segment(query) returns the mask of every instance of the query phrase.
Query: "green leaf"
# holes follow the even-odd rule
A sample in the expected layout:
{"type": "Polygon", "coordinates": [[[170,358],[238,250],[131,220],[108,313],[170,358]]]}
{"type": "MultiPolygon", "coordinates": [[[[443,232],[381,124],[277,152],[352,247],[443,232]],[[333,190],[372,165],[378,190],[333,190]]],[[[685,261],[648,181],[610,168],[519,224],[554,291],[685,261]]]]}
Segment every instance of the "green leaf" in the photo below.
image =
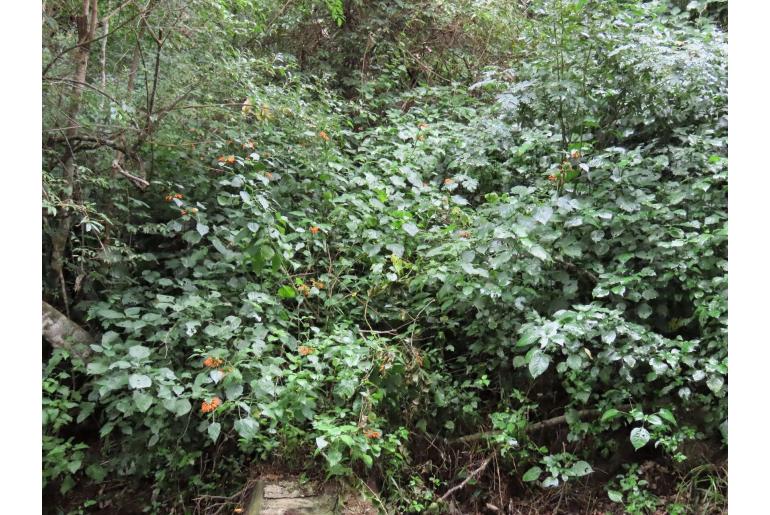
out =
{"type": "Polygon", "coordinates": [[[129,348],[129,355],[136,359],[143,359],[149,356],[151,352],[150,348],[140,345],[136,345],[129,348]]]}
{"type": "Polygon", "coordinates": [[[549,258],[548,254],[542,246],[535,244],[527,249],[533,256],[543,261],[547,261],[549,258]]]}
{"type": "Polygon", "coordinates": [[[139,411],[143,413],[147,411],[151,406],[153,401],[153,397],[147,394],[137,391],[133,391],[133,400],[135,405],[139,411]]]}
{"type": "Polygon", "coordinates": [[[228,400],[236,399],[242,395],[244,389],[242,384],[233,384],[225,387],[225,393],[228,400]]]}
{"type": "Polygon", "coordinates": [[[724,379],[722,377],[717,375],[713,375],[708,379],[706,383],[708,387],[712,392],[717,393],[722,389],[724,383],[724,379]]]}
{"type": "Polygon", "coordinates": [[[88,374],[93,375],[97,375],[102,374],[108,370],[108,365],[98,362],[92,362],[87,365],[86,370],[88,374]]]}
{"type": "Polygon", "coordinates": [[[591,465],[585,461],[581,460],[573,464],[570,470],[570,475],[577,477],[581,477],[593,472],[591,465]]]}
{"type": "Polygon", "coordinates": [[[177,418],[186,414],[191,410],[192,406],[189,400],[185,399],[178,399],[175,405],[175,414],[177,418]]]}
{"type": "Polygon", "coordinates": [[[559,485],[559,479],[555,477],[551,476],[547,478],[541,483],[544,488],[555,487],[559,485]]]}
{"type": "Polygon", "coordinates": [[[644,446],[649,442],[650,438],[650,434],[645,428],[641,427],[637,427],[631,430],[630,436],[630,440],[635,450],[637,450],[644,446]]]}
{"type": "Polygon", "coordinates": [[[618,491],[614,490],[608,490],[607,493],[610,500],[617,503],[622,503],[623,499],[622,493],[618,491]]]}
{"type": "Polygon", "coordinates": [[[673,414],[670,410],[665,408],[661,408],[658,412],[661,418],[662,418],[671,423],[675,425],[677,424],[677,422],[673,414]]]}
{"type": "Polygon", "coordinates": [[[278,290],[278,296],[284,299],[291,299],[296,297],[296,291],[291,286],[285,285],[278,290]]]}
{"type": "Polygon", "coordinates": [[[196,226],[196,229],[200,236],[205,236],[209,231],[209,227],[206,225],[202,223],[198,222],[196,226]]]}
{"type": "Polygon", "coordinates": [[[147,376],[142,374],[131,374],[129,377],[129,385],[134,389],[140,389],[149,387],[152,383],[151,379],[147,376]]]}
{"type": "Polygon", "coordinates": [[[550,357],[546,354],[539,350],[536,350],[532,355],[530,359],[529,366],[529,370],[533,378],[536,378],[547,370],[549,366],[550,362],[550,357]]]}
{"type": "Polygon", "coordinates": [[[518,340],[515,347],[521,347],[530,345],[536,341],[539,336],[536,331],[531,330],[524,333],[518,340]]]}
{"type": "Polygon", "coordinates": [[[419,230],[417,226],[410,222],[406,222],[402,227],[403,230],[407,232],[410,236],[415,236],[419,230]]]}
{"type": "Polygon", "coordinates": [[[258,433],[259,425],[257,421],[250,417],[249,418],[239,419],[234,423],[234,427],[239,436],[244,439],[249,440],[253,439],[258,433]]]}
{"type": "Polygon", "coordinates": [[[537,466],[532,466],[522,477],[523,482],[529,482],[537,480],[542,472],[541,468],[537,466]]]}
{"type": "Polygon", "coordinates": [[[218,422],[213,422],[209,424],[207,431],[208,435],[214,443],[216,442],[220,434],[221,430],[221,424],[218,422]]]}
{"type": "Polygon", "coordinates": [[[601,418],[601,422],[607,422],[621,415],[620,411],[614,408],[611,408],[604,412],[601,418]]]}

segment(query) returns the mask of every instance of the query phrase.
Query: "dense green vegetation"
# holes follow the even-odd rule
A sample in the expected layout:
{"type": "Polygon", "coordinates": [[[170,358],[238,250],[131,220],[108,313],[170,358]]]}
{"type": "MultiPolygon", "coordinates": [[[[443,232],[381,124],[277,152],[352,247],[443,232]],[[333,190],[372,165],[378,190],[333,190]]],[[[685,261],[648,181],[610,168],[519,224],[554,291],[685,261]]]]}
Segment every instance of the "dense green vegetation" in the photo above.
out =
{"type": "Polygon", "coordinates": [[[447,513],[450,500],[467,512],[508,509],[509,501],[555,493],[554,507],[582,513],[580,491],[608,511],[652,514],[665,501],[669,513],[718,513],[725,507],[727,400],[727,10],[724,2],[550,0],[510,1],[217,0],[62,0],[45,3],[43,22],[43,298],[96,337],[92,345],[43,345],[43,479],[50,512],[89,512],[111,495],[129,511],[188,513],[207,510],[205,496],[231,496],[263,465],[352,483],[394,513],[447,513]],[[667,486],[649,484],[651,475],[671,477],[667,486]],[[445,496],[474,471],[473,481],[445,496]]]}

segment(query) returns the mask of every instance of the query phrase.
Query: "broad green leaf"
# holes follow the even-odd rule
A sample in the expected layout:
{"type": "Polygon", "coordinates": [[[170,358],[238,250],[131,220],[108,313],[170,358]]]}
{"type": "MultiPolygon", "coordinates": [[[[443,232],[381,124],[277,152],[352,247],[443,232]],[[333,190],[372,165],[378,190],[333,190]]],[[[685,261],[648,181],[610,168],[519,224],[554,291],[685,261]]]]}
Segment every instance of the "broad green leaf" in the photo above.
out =
{"type": "Polygon", "coordinates": [[[234,427],[239,436],[244,439],[249,440],[253,439],[258,433],[259,425],[257,421],[250,417],[248,418],[240,419],[235,421],[234,427]]]}
{"type": "Polygon", "coordinates": [[[623,496],[621,492],[614,490],[608,490],[607,493],[610,500],[617,503],[622,503],[623,501],[623,496]]]}
{"type": "Polygon", "coordinates": [[[620,411],[614,408],[611,408],[604,412],[601,418],[601,422],[607,422],[621,415],[620,411]]]}
{"type": "Polygon", "coordinates": [[[536,378],[546,371],[548,369],[550,362],[550,357],[546,354],[539,350],[536,350],[532,355],[530,359],[529,366],[529,370],[533,378],[536,378]]]}
{"type": "Polygon", "coordinates": [[[570,471],[570,475],[577,477],[581,477],[593,472],[591,465],[585,461],[578,461],[572,465],[570,471]]]}
{"type": "Polygon", "coordinates": [[[182,416],[190,412],[192,406],[189,400],[185,399],[178,399],[175,405],[175,411],[176,417],[182,416]]]}
{"type": "Polygon", "coordinates": [[[724,381],[722,377],[717,375],[713,375],[707,380],[706,384],[711,391],[715,393],[719,393],[723,387],[724,381]]]}
{"type": "Polygon", "coordinates": [[[218,422],[213,422],[209,424],[207,431],[208,435],[214,443],[216,442],[220,434],[221,428],[221,424],[218,422]]]}
{"type": "Polygon", "coordinates": [[[673,414],[669,409],[665,408],[661,408],[658,412],[661,418],[662,418],[671,423],[675,425],[677,424],[677,422],[673,414]]]}
{"type": "Polygon", "coordinates": [[[403,224],[402,229],[405,231],[411,236],[415,236],[419,230],[417,226],[414,224],[410,222],[403,224]]]}
{"type": "Polygon", "coordinates": [[[106,364],[99,362],[92,362],[87,365],[86,370],[88,374],[93,375],[97,375],[105,373],[109,368],[106,364]]]}
{"type": "Polygon", "coordinates": [[[147,411],[151,406],[153,401],[153,397],[147,394],[137,391],[133,391],[133,399],[134,403],[139,411],[143,413],[147,411]]]}
{"type": "Polygon", "coordinates": [[[637,450],[644,446],[649,442],[650,438],[650,434],[645,428],[641,427],[637,427],[631,430],[630,436],[630,440],[635,450],[637,450]]]}
{"type": "Polygon", "coordinates": [[[140,345],[136,345],[129,348],[129,355],[135,359],[143,359],[149,356],[151,352],[150,348],[140,345]]]}
{"type": "Polygon", "coordinates": [[[523,482],[529,482],[537,480],[542,472],[541,468],[537,466],[534,466],[529,469],[525,473],[522,477],[523,482]]]}
{"type": "Polygon", "coordinates": [[[285,285],[278,290],[278,294],[280,298],[287,299],[291,299],[296,297],[296,291],[291,286],[285,285]]]}
{"type": "Polygon", "coordinates": [[[149,387],[152,383],[151,379],[147,376],[142,374],[131,374],[129,377],[129,385],[134,389],[140,389],[149,387]]]}

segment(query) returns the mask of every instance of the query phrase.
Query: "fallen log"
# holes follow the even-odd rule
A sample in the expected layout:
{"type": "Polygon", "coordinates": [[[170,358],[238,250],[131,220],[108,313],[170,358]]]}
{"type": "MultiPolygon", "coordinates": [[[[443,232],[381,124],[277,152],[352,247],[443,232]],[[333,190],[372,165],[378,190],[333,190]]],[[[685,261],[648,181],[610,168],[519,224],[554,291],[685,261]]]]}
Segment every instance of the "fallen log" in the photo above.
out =
{"type": "Polygon", "coordinates": [[[89,345],[95,342],[93,337],[88,332],[45,301],[42,301],[42,332],[43,336],[53,347],[66,349],[73,355],[85,359],[90,355],[91,351],[89,345]]]}

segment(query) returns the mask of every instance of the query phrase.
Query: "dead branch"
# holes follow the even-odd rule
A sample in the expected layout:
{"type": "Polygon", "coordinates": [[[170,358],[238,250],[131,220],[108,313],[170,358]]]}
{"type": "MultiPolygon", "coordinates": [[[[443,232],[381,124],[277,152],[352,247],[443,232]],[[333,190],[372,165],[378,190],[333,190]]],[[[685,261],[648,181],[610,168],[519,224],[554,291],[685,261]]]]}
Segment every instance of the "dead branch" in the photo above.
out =
{"type": "Polygon", "coordinates": [[[127,178],[137,187],[141,190],[145,190],[150,185],[148,181],[140,177],[131,174],[123,169],[119,162],[116,158],[112,163],[112,169],[127,178]]]}
{"type": "Polygon", "coordinates": [[[473,471],[459,484],[454,487],[450,488],[440,499],[441,501],[445,501],[455,492],[463,488],[475,477],[485,470],[494,457],[494,453],[488,457],[482,463],[477,469],[473,471]]]}

